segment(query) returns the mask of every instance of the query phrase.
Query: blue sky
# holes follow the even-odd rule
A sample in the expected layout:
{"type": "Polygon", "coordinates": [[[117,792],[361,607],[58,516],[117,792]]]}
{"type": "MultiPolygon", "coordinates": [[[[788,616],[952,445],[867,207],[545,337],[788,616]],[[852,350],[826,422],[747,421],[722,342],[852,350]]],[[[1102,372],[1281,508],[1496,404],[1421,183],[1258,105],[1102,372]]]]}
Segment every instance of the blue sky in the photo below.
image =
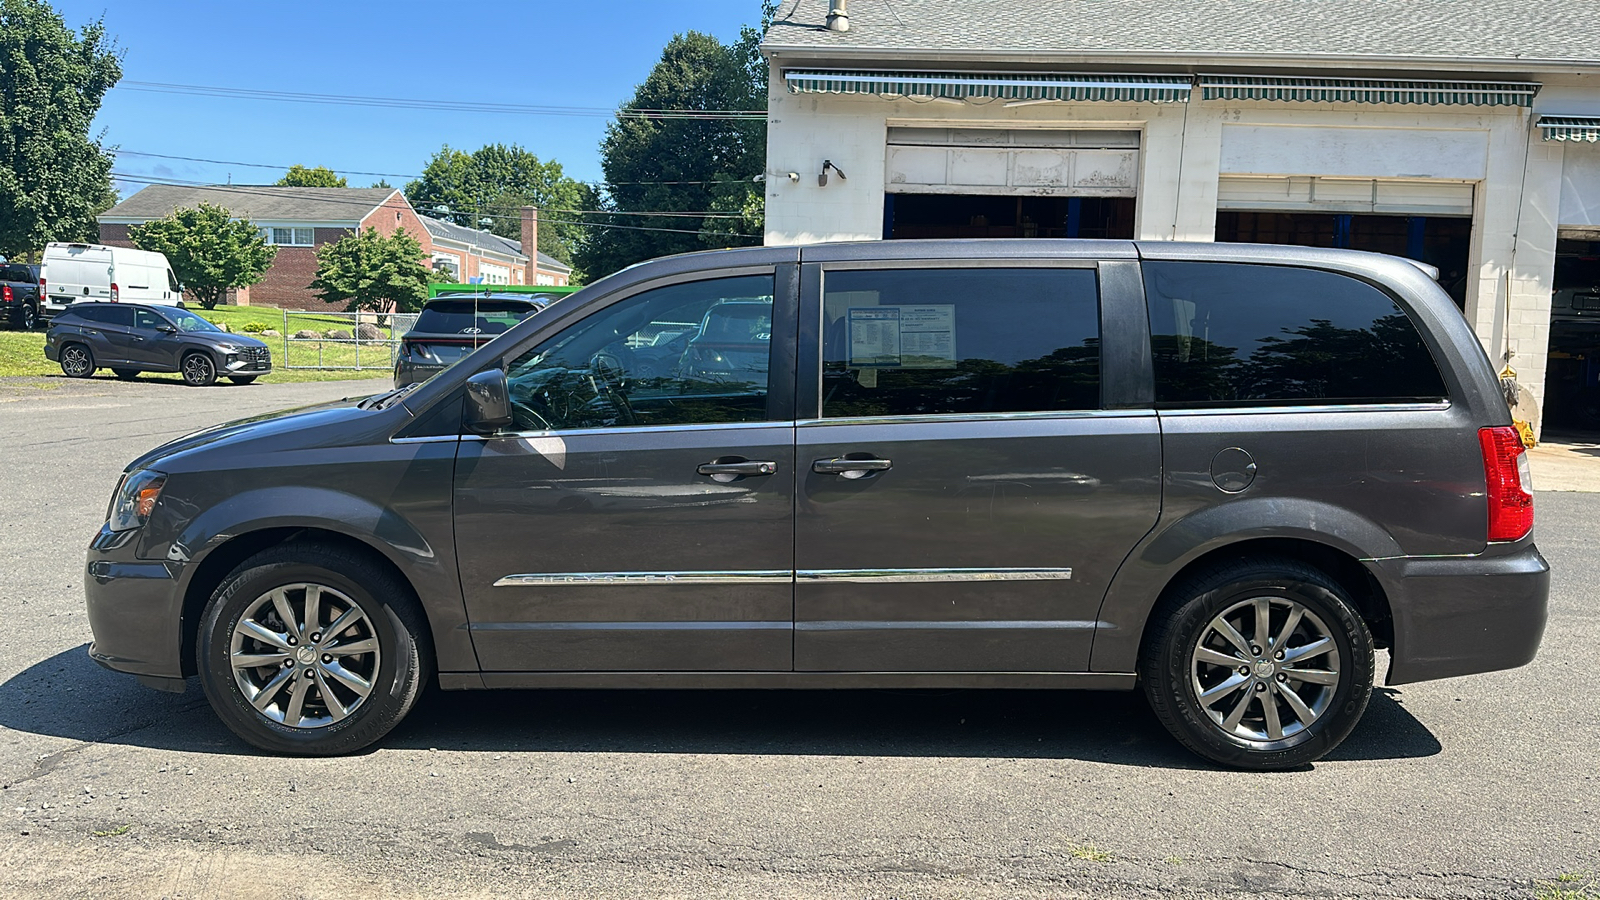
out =
{"type": "MultiPolygon", "coordinates": [[[[760,0],[636,0],[488,2],[329,0],[316,4],[270,4],[184,0],[52,0],[74,29],[101,16],[125,52],[123,80],[289,92],[609,109],[629,98],[674,33],[696,29],[729,41],[759,16],[760,0]]],[[[323,165],[342,171],[393,173],[387,180],[399,188],[445,143],[468,151],[490,142],[518,143],[543,158],[559,160],[570,176],[587,181],[601,178],[598,148],[608,119],[600,116],[560,116],[317,105],[149,92],[122,87],[109,92],[96,122],[108,146],[120,146],[115,172],[161,180],[270,184],[289,164],[323,165]],[[134,152],[274,165],[272,170],[141,156],[134,152]]],[[[367,186],[378,176],[348,175],[351,186],[367,186]]],[[[118,186],[126,197],[140,186],[125,181],[118,186]]]]}

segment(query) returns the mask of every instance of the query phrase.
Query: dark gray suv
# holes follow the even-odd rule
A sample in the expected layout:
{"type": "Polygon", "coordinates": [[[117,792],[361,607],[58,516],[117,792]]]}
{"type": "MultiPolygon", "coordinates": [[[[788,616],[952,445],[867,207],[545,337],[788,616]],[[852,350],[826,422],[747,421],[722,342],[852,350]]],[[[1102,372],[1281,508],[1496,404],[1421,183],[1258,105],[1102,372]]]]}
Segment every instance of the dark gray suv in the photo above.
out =
{"type": "Polygon", "coordinates": [[[222,426],[162,446],[130,464],[88,554],[86,586],[95,660],[167,690],[196,674],[217,714],[245,741],[294,755],[348,753],[383,737],[433,678],[444,688],[1142,688],[1159,718],[1186,747],[1224,764],[1264,770],[1301,765],[1330,751],[1355,728],[1373,690],[1376,649],[1388,649],[1390,685],[1520,666],[1534,657],[1545,624],[1549,569],[1532,543],[1531,478],[1489,362],[1452,300],[1415,265],[1388,256],[1284,247],[1069,241],[901,242],[724,251],[664,259],[628,269],[555,304],[426,382],[381,395],[222,426]]]}
{"type": "Polygon", "coordinates": [[[66,376],[87,379],[101,367],[110,368],[119,379],[131,379],[144,372],[180,373],[190,386],[210,386],[221,376],[243,386],[272,371],[270,349],[258,338],[224,331],[195,313],[177,307],[105,302],[77,302],[53,318],[47,332],[44,350],[47,358],[58,363],[66,376]]]}

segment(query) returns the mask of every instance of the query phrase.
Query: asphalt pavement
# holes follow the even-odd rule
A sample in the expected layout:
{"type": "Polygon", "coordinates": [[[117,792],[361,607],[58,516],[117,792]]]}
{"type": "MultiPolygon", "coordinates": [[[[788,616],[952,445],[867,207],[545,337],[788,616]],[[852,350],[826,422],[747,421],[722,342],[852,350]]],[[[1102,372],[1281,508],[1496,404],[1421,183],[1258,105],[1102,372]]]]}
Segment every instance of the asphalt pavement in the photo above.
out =
{"type": "Polygon", "coordinates": [[[1218,770],[1189,755],[1160,728],[1137,695],[1066,692],[434,692],[377,748],[352,758],[313,760],[266,757],[234,739],[208,710],[196,684],[183,696],[155,692],[89,662],[81,580],[85,544],[101,522],[119,471],[130,458],[167,439],[228,419],[382,388],[378,382],[186,387],[176,383],[0,382],[0,897],[238,897],[242,898],[489,897],[987,898],[992,897],[1258,897],[1535,898],[1542,883],[1600,871],[1600,617],[1592,588],[1600,581],[1600,493],[1541,493],[1537,499],[1537,541],[1555,569],[1550,623],[1539,659],[1521,670],[1381,690],[1355,734],[1329,758],[1297,772],[1257,774],[1218,770]]]}

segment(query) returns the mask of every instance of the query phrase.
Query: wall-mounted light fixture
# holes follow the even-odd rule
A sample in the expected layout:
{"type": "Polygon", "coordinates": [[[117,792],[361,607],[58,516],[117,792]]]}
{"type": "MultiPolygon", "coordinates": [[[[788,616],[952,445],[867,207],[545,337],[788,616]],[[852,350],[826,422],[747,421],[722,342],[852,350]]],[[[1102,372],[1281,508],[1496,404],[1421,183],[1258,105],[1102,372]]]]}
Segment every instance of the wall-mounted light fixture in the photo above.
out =
{"type": "Polygon", "coordinates": [[[847,180],[845,173],[838,167],[833,164],[830,160],[825,160],[822,167],[818,180],[819,186],[825,187],[828,183],[829,176],[828,174],[830,170],[834,172],[841,181],[847,180]]]}

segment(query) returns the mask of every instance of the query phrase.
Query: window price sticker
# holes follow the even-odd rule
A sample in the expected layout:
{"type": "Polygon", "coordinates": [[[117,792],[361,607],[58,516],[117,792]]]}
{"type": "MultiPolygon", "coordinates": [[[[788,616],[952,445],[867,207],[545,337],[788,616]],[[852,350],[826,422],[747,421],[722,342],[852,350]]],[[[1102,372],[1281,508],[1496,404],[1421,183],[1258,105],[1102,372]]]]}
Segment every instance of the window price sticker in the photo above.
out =
{"type": "Polygon", "coordinates": [[[848,312],[851,368],[955,368],[957,359],[954,332],[954,305],[902,305],[850,308],[848,312]]]}

